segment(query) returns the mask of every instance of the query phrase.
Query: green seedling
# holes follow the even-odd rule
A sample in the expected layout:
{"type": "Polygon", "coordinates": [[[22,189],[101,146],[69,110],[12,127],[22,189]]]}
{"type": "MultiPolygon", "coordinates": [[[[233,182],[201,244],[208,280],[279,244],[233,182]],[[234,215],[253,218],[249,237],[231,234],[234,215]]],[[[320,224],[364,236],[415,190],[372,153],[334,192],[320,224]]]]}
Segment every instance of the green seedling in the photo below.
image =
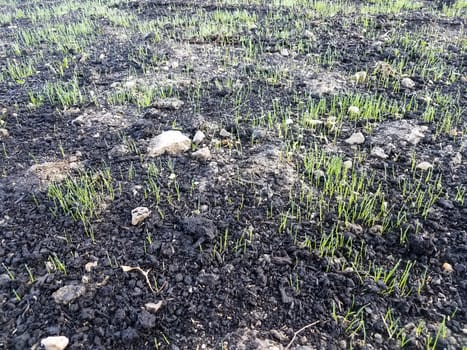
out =
{"type": "Polygon", "coordinates": [[[51,265],[54,271],[60,271],[66,275],[67,275],[67,271],[66,266],[58,257],[57,254],[54,253],[53,255],[49,256],[48,261],[51,265]]]}
{"type": "Polygon", "coordinates": [[[22,299],[21,295],[15,290],[17,289],[13,289],[13,293],[15,297],[15,298],[17,301],[21,301],[22,299]]]}
{"type": "Polygon", "coordinates": [[[11,280],[15,280],[15,276],[13,272],[3,263],[2,262],[2,267],[3,267],[7,274],[10,279],[11,280]]]}
{"type": "Polygon", "coordinates": [[[389,308],[386,313],[382,318],[382,320],[386,328],[387,334],[388,332],[389,339],[395,339],[399,340],[401,348],[405,347],[410,341],[407,337],[404,327],[401,326],[399,318],[395,319],[392,312],[392,308],[389,308]]]}
{"type": "Polygon", "coordinates": [[[60,106],[66,108],[73,106],[81,105],[85,100],[84,95],[79,87],[79,83],[77,77],[67,82],[46,82],[43,89],[45,95],[48,99],[51,104],[60,106]]]}
{"type": "Polygon", "coordinates": [[[27,271],[29,277],[29,281],[30,283],[34,283],[35,282],[35,278],[33,273],[32,271],[26,263],[25,266],[25,267],[27,271]]]}
{"type": "Polygon", "coordinates": [[[426,341],[426,349],[429,350],[435,350],[437,347],[439,339],[442,338],[442,339],[446,338],[447,331],[446,322],[446,316],[443,316],[443,321],[439,324],[438,329],[434,338],[433,338],[431,334],[428,337],[426,341]]]}
{"type": "Polygon", "coordinates": [[[51,183],[48,187],[48,198],[52,200],[55,206],[51,209],[53,214],[57,216],[59,207],[66,215],[70,215],[74,221],[80,221],[83,225],[86,233],[94,241],[94,234],[91,224],[91,220],[99,214],[103,203],[108,200],[113,200],[114,196],[114,189],[112,183],[112,179],[109,168],[96,172],[81,172],[77,178],[71,177],[66,178],[63,183],[51,183]]]}
{"type": "Polygon", "coordinates": [[[462,207],[464,204],[466,192],[466,187],[462,185],[458,185],[456,188],[456,190],[455,201],[458,202],[462,207]]]}

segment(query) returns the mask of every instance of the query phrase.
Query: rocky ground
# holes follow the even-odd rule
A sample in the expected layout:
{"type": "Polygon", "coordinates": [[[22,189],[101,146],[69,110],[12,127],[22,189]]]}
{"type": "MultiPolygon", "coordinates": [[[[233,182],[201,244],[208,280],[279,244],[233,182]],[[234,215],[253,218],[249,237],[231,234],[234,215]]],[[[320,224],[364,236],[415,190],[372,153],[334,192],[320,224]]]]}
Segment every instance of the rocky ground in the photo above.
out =
{"type": "Polygon", "coordinates": [[[465,202],[467,183],[466,1],[298,0],[136,1],[0,0],[0,263],[0,349],[340,349],[467,349],[467,208],[465,202]]]}

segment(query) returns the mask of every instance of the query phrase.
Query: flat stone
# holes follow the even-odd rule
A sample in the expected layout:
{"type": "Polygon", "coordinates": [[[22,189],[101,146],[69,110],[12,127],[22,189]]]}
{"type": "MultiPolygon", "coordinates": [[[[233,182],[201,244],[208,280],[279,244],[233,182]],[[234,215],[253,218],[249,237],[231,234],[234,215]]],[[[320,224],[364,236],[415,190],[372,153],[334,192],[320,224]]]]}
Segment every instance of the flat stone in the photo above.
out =
{"type": "Polygon", "coordinates": [[[406,77],[401,80],[401,84],[403,87],[411,89],[411,88],[415,87],[415,82],[411,79],[406,77]]]}
{"type": "Polygon", "coordinates": [[[365,138],[363,134],[360,132],[359,132],[352,134],[350,137],[345,140],[346,143],[351,145],[362,144],[365,142],[365,138]]]}
{"type": "Polygon", "coordinates": [[[197,145],[199,145],[205,138],[205,134],[200,130],[198,130],[195,134],[193,138],[193,143],[197,145]]]}
{"type": "Polygon", "coordinates": [[[84,165],[80,162],[67,160],[51,162],[46,162],[32,165],[28,170],[28,172],[34,174],[39,180],[40,184],[46,185],[52,182],[59,182],[64,180],[72,170],[81,169],[84,165]]]}
{"type": "Polygon", "coordinates": [[[41,345],[47,350],[63,350],[67,347],[69,343],[69,339],[67,337],[63,336],[51,336],[41,340],[41,345]]]}
{"type": "Polygon", "coordinates": [[[231,133],[224,129],[221,129],[220,133],[218,134],[222,137],[230,137],[231,135],[231,133]]]}
{"type": "Polygon", "coordinates": [[[253,140],[257,140],[265,138],[267,135],[267,130],[262,128],[254,128],[252,132],[252,138],[253,140]]]}
{"type": "Polygon", "coordinates": [[[426,161],[424,161],[416,165],[416,168],[419,169],[426,171],[427,170],[433,168],[433,165],[430,163],[426,161]]]}
{"type": "Polygon", "coordinates": [[[191,140],[187,136],[183,135],[180,131],[176,130],[170,130],[164,132],[157,136],[151,139],[148,147],[147,152],[149,157],[156,157],[162,155],[166,153],[170,155],[176,155],[188,151],[191,147],[191,140]]]}
{"type": "Polygon", "coordinates": [[[208,147],[204,147],[192,153],[192,157],[197,160],[203,162],[209,161],[212,157],[211,153],[208,147]]]}
{"type": "Polygon", "coordinates": [[[336,90],[338,86],[333,80],[324,80],[312,79],[309,83],[310,94],[319,97],[335,93],[336,90]]]}
{"type": "Polygon", "coordinates": [[[422,127],[418,127],[410,131],[410,132],[405,138],[408,142],[414,145],[418,144],[418,143],[424,136],[424,132],[427,131],[428,127],[426,126],[420,126],[422,127]]]}
{"type": "Polygon", "coordinates": [[[398,75],[397,74],[396,70],[392,67],[392,65],[384,61],[378,61],[375,66],[375,73],[379,73],[385,77],[394,76],[398,75]]]}
{"type": "Polygon", "coordinates": [[[146,207],[136,207],[131,211],[132,219],[132,225],[136,226],[137,225],[143,221],[148,217],[151,215],[151,211],[146,207]]]}
{"type": "Polygon", "coordinates": [[[366,71],[359,71],[354,74],[353,79],[358,83],[364,83],[368,80],[368,76],[366,71]]]}
{"type": "Polygon", "coordinates": [[[165,99],[160,99],[155,101],[152,105],[153,107],[161,109],[177,110],[181,108],[184,104],[184,102],[176,98],[167,98],[165,99]]]}
{"type": "Polygon", "coordinates": [[[425,133],[428,129],[426,125],[421,126],[416,124],[414,121],[400,120],[391,121],[382,123],[373,131],[371,138],[372,144],[379,146],[385,146],[393,142],[396,146],[403,145],[408,142],[413,145],[417,145],[424,137],[425,133]]]}
{"type": "Polygon", "coordinates": [[[62,287],[53,293],[52,296],[56,303],[63,304],[68,304],[85,294],[86,288],[82,285],[68,285],[62,287]]]}
{"type": "Polygon", "coordinates": [[[124,156],[130,153],[130,150],[127,145],[121,144],[120,145],[116,145],[107,153],[109,158],[117,158],[121,156],[124,156]]]}
{"type": "Polygon", "coordinates": [[[370,154],[379,158],[383,159],[387,159],[388,157],[388,156],[385,152],[381,147],[375,146],[377,147],[373,147],[370,154]]]}

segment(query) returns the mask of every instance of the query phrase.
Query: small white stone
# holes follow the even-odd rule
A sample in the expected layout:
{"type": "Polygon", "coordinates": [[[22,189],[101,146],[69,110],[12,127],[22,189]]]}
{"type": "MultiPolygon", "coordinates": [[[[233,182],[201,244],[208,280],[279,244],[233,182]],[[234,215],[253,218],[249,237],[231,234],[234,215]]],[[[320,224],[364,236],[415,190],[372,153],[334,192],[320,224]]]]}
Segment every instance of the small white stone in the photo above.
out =
{"type": "Polygon", "coordinates": [[[97,267],[97,261],[92,261],[94,262],[89,262],[85,264],[85,269],[88,273],[89,272],[94,268],[97,267]]]}
{"type": "Polygon", "coordinates": [[[329,116],[326,120],[326,127],[330,129],[334,129],[336,125],[337,119],[335,116],[329,116]]]}
{"type": "Polygon", "coordinates": [[[371,155],[375,156],[382,159],[387,159],[388,157],[388,156],[381,147],[375,146],[371,151],[371,155]]]}
{"type": "Polygon", "coordinates": [[[150,302],[149,302],[145,304],[145,308],[148,312],[155,313],[160,309],[163,304],[163,302],[162,300],[156,303],[150,302]]]}
{"type": "Polygon", "coordinates": [[[7,129],[3,128],[0,128],[0,139],[3,139],[9,137],[9,133],[7,129]]]}
{"type": "Polygon", "coordinates": [[[365,71],[358,71],[360,72],[356,72],[353,77],[356,82],[359,83],[363,83],[367,81],[367,72],[365,71]]]}
{"type": "Polygon", "coordinates": [[[345,140],[346,143],[352,145],[358,144],[362,144],[365,142],[365,138],[363,134],[360,132],[359,132],[352,134],[350,137],[345,140]]]}
{"type": "Polygon", "coordinates": [[[345,161],[343,163],[343,167],[346,169],[351,169],[353,165],[353,162],[350,160],[345,161]]]}
{"type": "Polygon", "coordinates": [[[312,32],[308,30],[305,30],[303,34],[303,36],[311,41],[317,40],[316,39],[316,35],[312,32]]]}
{"type": "Polygon", "coordinates": [[[324,124],[324,121],[317,119],[307,119],[306,122],[307,125],[311,127],[313,127],[324,124]]]}
{"type": "Polygon", "coordinates": [[[443,263],[442,267],[443,271],[447,272],[448,273],[452,273],[454,271],[452,265],[447,262],[443,263]]]}
{"type": "Polygon", "coordinates": [[[382,225],[375,225],[370,228],[370,232],[374,234],[380,234],[382,233],[384,229],[382,225]]]}
{"type": "Polygon", "coordinates": [[[205,138],[205,134],[200,130],[198,130],[195,134],[193,138],[193,143],[197,145],[199,145],[205,138]]]}
{"type": "Polygon", "coordinates": [[[415,87],[415,82],[411,79],[406,77],[401,80],[401,85],[406,88],[411,88],[415,87]]]}
{"type": "Polygon", "coordinates": [[[430,163],[426,161],[424,161],[416,165],[416,168],[419,169],[426,171],[427,170],[433,168],[433,165],[430,163]]]}
{"type": "Polygon", "coordinates": [[[285,124],[288,125],[292,125],[293,123],[293,119],[289,118],[288,117],[285,121],[285,124]]]}
{"type": "Polygon", "coordinates": [[[458,165],[462,164],[462,156],[460,152],[457,152],[453,158],[452,159],[452,164],[454,165],[458,165]]]}
{"type": "Polygon", "coordinates": [[[280,50],[280,54],[285,57],[289,56],[290,53],[289,52],[286,48],[284,48],[280,50]]]}
{"type": "Polygon", "coordinates": [[[225,137],[226,138],[231,136],[231,133],[226,130],[224,128],[222,129],[221,130],[219,134],[221,137],[225,137]]]}
{"type": "Polygon", "coordinates": [[[131,90],[129,89],[134,89],[136,86],[136,81],[134,80],[130,80],[126,82],[125,81],[124,86],[125,88],[131,90]]]}
{"type": "Polygon", "coordinates": [[[418,144],[421,139],[424,138],[424,132],[428,130],[428,127],[424,125],[425,126],[416,126],[411,130],[409,134],[405,135],[405,140],[409,142],[414,145],[418,144]]]}
{"type": "Polygon", "coordinates": [[[138,207],[134,209],[133,209],[131,213],[132,215],[132,225],[137,225],[148,217],[150,216],[151,212],[147,207],[138,207]]]}
{"type": "Polygon", "coordinates": [[[212,157],[211,153],[208,147],[204,147],[192,153],[192,157],[197,160],[200,161],[205,162],[211,159],[212,157]]]}
{"type": "Polygon", "coordinates": [[[69,343],[69,339],[67,337],[63,336],[51,336],[41,340],[41,345],[47,350],[63,350],[67,347],[69,343]]]}
{"type": "Polygon", "coordinates": [[[361,112],[360,111],[359,107],[355,106],[350,106],[348,109],[348,114],[351,115],[357,115],[361,112]]]}

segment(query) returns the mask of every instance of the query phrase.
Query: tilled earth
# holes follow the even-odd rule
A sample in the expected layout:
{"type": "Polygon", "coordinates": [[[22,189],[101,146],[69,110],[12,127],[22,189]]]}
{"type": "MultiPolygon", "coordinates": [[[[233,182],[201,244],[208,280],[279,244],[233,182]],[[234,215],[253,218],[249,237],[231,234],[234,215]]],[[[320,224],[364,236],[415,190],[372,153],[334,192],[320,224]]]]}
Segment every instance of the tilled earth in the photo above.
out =
{"type": "Polygon", "coordinates": [[[386,10],[382,1],[342,1],[334,14],[331,1],[110,1],[105,4],[0,0],[1,24],[0,151],[0,349],[40,349],[42,338],[65,335],[72,349],[467,349],[467,209],[464,202],[467,183],[466,70],[465,1],[412,2],[397,11],[386,10]],[[168,130],[178,130],[191,140],[199,130],[205,137],[174,153],[151,156],[151,139],[168,130]],[[62,48],[65,37],[53,39],[53,31],[33,42],[25,35],[51,24],[57,32],[61,22],[69,26],[85,20],[92,29],[77,34],[62,48]],[[340,211],[348,199],[329,190],[334,185],[351,183],[354,178],[362,183],[347,216],[340,211]],[[43,87],[58,81],[75,83],[81,94],[78,99],[62,100],[57,92],[43,87]],[[15,75],[12,64],[33,59],[34,70],[22,78],[15,75]],[[70,192],[74,183],[80,189],[94,188],[86,203],[70,192]],[[132,222],[132,209],[146,207],[150,214],[138,223],[132,222]],[[53,189],[67,193],[71,210],[65,211],[53,189]],[[309,168],[310,155],[322,159],[309,168]],[[343,170],[345,175],[335,175],[333,166],[343,170]],[[42,15],[48,8],[54,16],[42,15]]]}

